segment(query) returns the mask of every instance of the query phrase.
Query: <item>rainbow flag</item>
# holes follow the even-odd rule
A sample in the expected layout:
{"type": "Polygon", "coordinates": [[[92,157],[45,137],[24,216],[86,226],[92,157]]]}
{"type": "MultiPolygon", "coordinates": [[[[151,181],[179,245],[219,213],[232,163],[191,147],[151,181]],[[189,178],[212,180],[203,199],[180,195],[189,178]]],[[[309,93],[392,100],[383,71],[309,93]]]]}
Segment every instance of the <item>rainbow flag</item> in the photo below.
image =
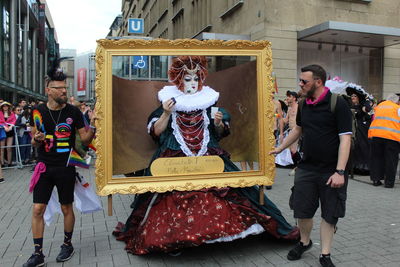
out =
{"type": "Polygon", "coordinates": [[[33,119],[37,130],[39,130],[43,132],[45,132],[44,129],[43,121],[42,116],[39,111],[35,109],[33,112],[33,119]]]}
{"type": "Polygon", "coordinates": [[[88,169],[89,167],[89,166],[83,158],[72,148],[67,162],[67,166],[74,166],[88,169]]]}

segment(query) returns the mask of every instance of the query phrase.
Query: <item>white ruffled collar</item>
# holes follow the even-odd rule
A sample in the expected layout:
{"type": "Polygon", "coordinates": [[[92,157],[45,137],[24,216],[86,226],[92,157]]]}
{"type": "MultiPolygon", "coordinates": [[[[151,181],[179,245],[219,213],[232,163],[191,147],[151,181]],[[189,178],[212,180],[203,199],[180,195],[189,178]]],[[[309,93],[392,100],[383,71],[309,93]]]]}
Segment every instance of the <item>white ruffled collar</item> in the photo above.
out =
{"type": "Polygon", "coordinates": [[[173,110],[178,111],[191,112],[191,111],[207,109],[209,107],[213,105],[218,101],[219,97],[219,93],[213,89],[207,86],[203,86],[201,91],[197,92],[194,94],[185,94],[181,91],[175,86],[164,86],[158,93],[158,98],[162,103],[174,97],[176,100],[175,109],[173,110]]]}

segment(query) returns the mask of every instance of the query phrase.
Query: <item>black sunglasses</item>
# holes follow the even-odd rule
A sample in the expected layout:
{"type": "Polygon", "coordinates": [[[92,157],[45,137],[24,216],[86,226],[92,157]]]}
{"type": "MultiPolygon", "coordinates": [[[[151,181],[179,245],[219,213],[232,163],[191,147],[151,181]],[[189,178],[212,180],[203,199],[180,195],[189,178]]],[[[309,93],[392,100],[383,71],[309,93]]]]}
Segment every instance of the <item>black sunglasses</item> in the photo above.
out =
{"type": "Polygon", "coordinates": [[[303,83],[305,86],[309,81],[303,79],[299,79],[299,82],[303,83]]]}
{"type": "MultiPolygon", "coordinates": [[[[299,82],[303,83],[305,86],[309,81],[310,83],[310,81],[302,79],[299,79],[299,82]]],[[[313,78],[313,80],[318,80],[321,78],[313,78]]]]}
{"type": "Polygon", "coordinates": [[[64,89],[68,90],[69,87],[67,86],[60,86],[56,87],[47,87],[50,88],[59,90],[60,89],[64,89]]]}

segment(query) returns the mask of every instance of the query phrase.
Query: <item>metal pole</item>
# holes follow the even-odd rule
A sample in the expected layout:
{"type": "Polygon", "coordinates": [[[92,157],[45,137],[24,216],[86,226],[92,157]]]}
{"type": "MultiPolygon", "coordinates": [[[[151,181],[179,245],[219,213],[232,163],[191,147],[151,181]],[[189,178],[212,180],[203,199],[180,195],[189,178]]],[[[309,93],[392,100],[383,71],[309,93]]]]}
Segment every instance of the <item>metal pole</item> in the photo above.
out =
{"type": "Polygon", "coordinates": [[[14,131],[15,148],[16,154],[16,158],[17,168],[21,168],[23,167],[22,162],[21,154],[20,150],[20,146],[18,137],[17,127],[15,126],[13,127],[14,131]]]}

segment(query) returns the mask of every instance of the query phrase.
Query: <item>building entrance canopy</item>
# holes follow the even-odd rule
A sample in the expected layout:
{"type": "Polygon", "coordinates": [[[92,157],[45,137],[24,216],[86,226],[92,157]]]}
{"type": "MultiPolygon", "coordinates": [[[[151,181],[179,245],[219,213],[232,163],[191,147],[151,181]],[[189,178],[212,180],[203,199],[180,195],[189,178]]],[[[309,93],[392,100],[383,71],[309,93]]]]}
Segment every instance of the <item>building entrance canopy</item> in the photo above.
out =
{"type": "Polygon", "coordinates": [[[380,48],[393,45],[400,44],[400,28],[378,26],[332,21],[328,21],[323,23],[322,23],[298,32],[298,40],[314,42],[338,44],[360,46],[380,48]]]}

